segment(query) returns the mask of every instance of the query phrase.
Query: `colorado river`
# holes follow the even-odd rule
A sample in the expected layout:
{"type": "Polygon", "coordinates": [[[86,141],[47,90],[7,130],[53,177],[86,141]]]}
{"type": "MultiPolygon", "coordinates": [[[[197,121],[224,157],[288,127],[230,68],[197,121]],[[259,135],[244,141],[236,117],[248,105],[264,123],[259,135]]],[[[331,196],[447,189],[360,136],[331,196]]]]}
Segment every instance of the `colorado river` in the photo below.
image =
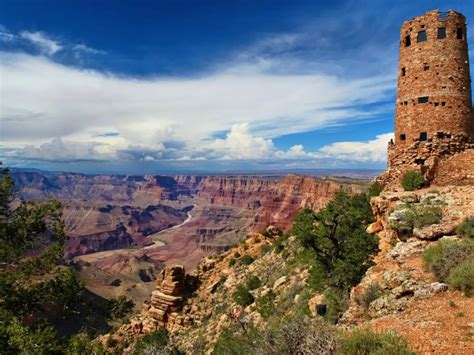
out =
{"type": "MultiPolygon", "coordinates": [[[[192,215],[190,210],[188,213],[187,211],[187,218],[181,223],[168,228],[162,230],[158,232],[148,236],[147,237],[151,239],[154,243],[148,246],[143,247],[142,249],[146,249],[163,246],[165,245],[165,243],[157,238],[160,235],[171,230],[181,227],[186,224],[192,220],[192,215]]],[[[193,210],[196,206],[194,203],[193,208],[193,210]]]]}
{"type": "MultiPolygon", "coordinates": [[[[159,235],[168,231],[179,228],[190,222],[193,219],[191,211],[187,212],[187,218],[181,223],[168,228],[162,230],[158,232],[147,236],[154,243],[145,247],[137,248],[133,248],[133,247],[121,249],[116,249],[103,251],[81,255],[76,257],[78,259],[89,262],[105,258],[117,253],[135,254],[147,249],[159,247],[166,245],[163,241],[157,239],[159,235]]],[[[198,205],[194,204],[193,209],[198,205]]]]}

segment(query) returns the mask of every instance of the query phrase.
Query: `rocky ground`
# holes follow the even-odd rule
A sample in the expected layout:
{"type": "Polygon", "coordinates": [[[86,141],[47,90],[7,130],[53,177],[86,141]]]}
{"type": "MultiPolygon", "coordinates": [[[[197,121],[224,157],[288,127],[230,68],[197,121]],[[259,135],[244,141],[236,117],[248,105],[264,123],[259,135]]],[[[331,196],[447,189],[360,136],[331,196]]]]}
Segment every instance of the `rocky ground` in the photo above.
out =
{"type": "Polygon", "coordinates": [[[461,292],[450,289],[447,284],[437,282],[432,273],[426,270],[423,264],[422,251],[443,239],[457,239],[455,228],[465,217],[474,215],[474,188],[466,187],[433,187],[413,192],[387,192],[373,199],[372,203],[377,222],[370,227],[379,229],[381,240],[382,250],[376,259],[376,265],[369,270],[360,284],[352,290],[350,307],[343,317],[343,323],[349,327],[362,326],[377,330],[394,330],[408,339],[413,349],[418,353],[457,354],[474,354],[474,298],[465,297],[461,292]],[[399,240],[397,233],[390,228],[389,224],[397,219],[398,212],[404,208],[404,201],[412,201],[420,204],[428,200],[442,202],[443,216],[441,222],[419,229],[415,229],[412,236],[405,240],[399,240]],[[382,295],[370,304],[366,311],[356,300],[371,284],[379,284],[382,290],[382,295]]]}
{"type": "MultiPolygon", "coordinates": [[[[375,257],[375,262],[359,285],[352,290],[349,306],[339,323],[339,327],[349,330],[359,327],[380,331],[392,330],[407,338],[412,349],[421,354],[474,354],[474,300],[436,280],[433,274],[425,269],[422,257],[422,251],[444,239],[456,239],[455,227],[466,217],[474,214],[474,190],[468,187],[434,187],[413,192],[385,192],[373,199],[372,206],[376,221],[368,228],[380,236],[380,253],[375,257]],[[407,203],[418,205],[429,202],[442,206],[442,219],[437,223],[419,229],[410,234],[397,232],[391,227],[402,222],[402,212],[407,203]],[[368,287],[375,284],[380,288],[377,296],[365,308],[359,298],[368,287]]],[[[111,337],[119,342],[132,343],[138,337],[164,327],[169,331],[171,337],[181,350],[191,354],[199,354],[211,350],[222,330],[234,326],[245,326],[249,324],[263,328],[268,327],[267,316],[259,300],[272,293],[280,317],[302,311],[309,311],[312,317],[316,317],[316,304],[321,302],[323,296],[307,288],[308,269],[295,256],[296,243],[292,237],[287,240],[282,251],[275,247],[275,233],[251,235],[244,242],[225,252],[204,258],[190,275],[174,281],[181,286],[166,290],[162,278],[152,299],[148,301],[143,312],[133,318],[130,324],[124,326],[117,332],[101,339],[104,343],[111,337]],[[239,306],[235,301],[234,295],[238,287],[246,283],[253,276],[258,276],[262,284],[251,292],[256,301],[245,307],[239,306]],[[249,256],[253,260],[248,263],[242,261],[249,256]]]]}

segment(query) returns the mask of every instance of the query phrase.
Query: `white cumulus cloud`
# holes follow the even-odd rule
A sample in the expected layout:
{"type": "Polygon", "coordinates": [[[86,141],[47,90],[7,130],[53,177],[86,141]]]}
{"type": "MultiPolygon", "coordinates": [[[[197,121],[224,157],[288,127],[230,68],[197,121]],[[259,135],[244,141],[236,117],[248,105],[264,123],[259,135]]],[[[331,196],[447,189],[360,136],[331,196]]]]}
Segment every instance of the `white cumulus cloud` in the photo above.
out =
{"type": "Polygon", "coordinates": [[[365,162],[367,161],[380,162],[386,161],[387,157],[387,146],[389,141],[394,137],[394,133],[387,133],[383,134],[377,135],[375,139],[364,142],[356,141],[336,142],[321,148],[320,151],[329,157],[332,157],[336,159],[347,160],[351,160],[365,162]]]}

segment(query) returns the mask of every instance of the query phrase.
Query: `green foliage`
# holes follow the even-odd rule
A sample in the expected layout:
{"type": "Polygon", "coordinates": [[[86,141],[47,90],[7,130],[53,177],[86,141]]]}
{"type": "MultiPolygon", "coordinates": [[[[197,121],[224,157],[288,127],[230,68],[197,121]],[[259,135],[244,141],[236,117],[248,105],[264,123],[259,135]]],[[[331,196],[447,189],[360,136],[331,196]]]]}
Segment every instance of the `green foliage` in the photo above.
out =
{"type": "Polygon", "coordinates": [[[384,355],[414,355],[414,352],[410,350],[407,340],[394,333],[390,332],[380,334],[372,332],[368,330],[355,330],[343,337],[341,344],[341,353],[348,355],[359,355],[363,354],[384,355]]]}
{"type": "Polygon", "coordinates": [[[247,278],[246,282],[246,286],[248,290],[254,290],[260,287],[261,285],[261,280],[256,276],[251,276],[247,278]]]}
{"type": "Polygon", "coordinates": [[[418,204],[410,203],[406,203],[404,209],[399,213],[401,213],[399,221],[397,223],[393,223],[389,226],[393,229],[403,233],[411,233],[414,228],[420,228],[424,226],[435,224],[439,223],[442,218],[442,209],[440,204],[434,204],[430,202],[427,202],[418,204]]]}
{"type": "Polygon", "coordinates": [[[231,267],[236,264],[236,260],[237,259],[233,258],[231,260],[230,258],[228,265],[231,267]]]}
{"type": "Polygon", "coordinates": [[[249,265],[253,263],[254,259],[254,258],[249,255],[246,255],[242,256],[240,260],[241,264],[245,265],[249,265]]]}
{"type": "Polygon", "coordinates": [[[71,337],[69,340],[69,346],[66,352],[71,355],[76,355],[89,354],[98,355],[105,354],[99,343],[93,343],[91,336],[86,332],[79,332],[71,337]]]}
{"type": "Polygon", "coordinates": [[[273,313],[274,315],[275,307],[275,300],[276,296],[275,292],[272,291],[274,290],[269,290],[265,295],[260,297],[256,299],[256,308],[258,312],[259,312],[263,319],[267,320],[273,313]]]}
{"type": "Polygon", "coordinates": [[[61,353],[62,348],[55,330],[51,325],[43,324],[39,324],[34,327],[29,327],[22,325],[18,319],[13,318],[10,323],[5,329],[6,333],[4,334],[8,338],[7,347],[2,349],[2,353],[16,352],[19,353],[28,354],[39,353],[38,350],[42,353],[49,354],[56,354],[61,353]]]}
{"type": "Polygon", "coordinates": [[[245,307],[253,303],[255,299],[254,298],[247,287],[243,285],[239,285],[236,290],[234,294],[234,300],[237,304],[242,306],[245,307]]]}
{"type": "Polygon", "coordinates": [[[241,255],[237,250],[234,254],[234,258],[240,258],[241,256],[241,255]]]}
{"type": "Polygon", "coordinates": [[[280,235],[275,241],[273,245],[274,245],[274,249],[277,254],[278,252],[278,254],[282,252],[285,246],[288,236],[286,235],[280,235]]]}
{"type": "Polygon", "coordinates": [[[356,302],[365,309],[367,310],[372,302],[378,298],[382,295],[382,290],[380,286],[376,283],[371,283],[367,288],[360,296],[356,298],[356,302]]]}
{"type": "Polygon", "coordinates": [[[343,290],[347,290],[358,283],[369,267],[373,264],[371,258],[378,250],[378,238],[366,232],[366,226],[373,221],[368,196],[364,194],[351,196],[341,190],[326,207],[317,212],[306,209],[302,211],[296,216],[293,227],[293,233],[304,247],[312,251],[314,256],[314,264],[311,270],[311,283],[315,289],[322,289],[329,287],[343,290]]]}
{"type": "Polygon", "coordinates": [[[471,296],[474,292],[474,259],[472,258],[468,260],[465,260],[456,267],[451,270],[448,281],[450,285],[459,290],[463,291],[466,296],[471,296]]]}
{"type": "Polygon", "coordinates": [[[349,292],[336,289],[328,289],[324,294],[324,298],[323,303],[327,304],[327,312],[324,317],[327,320],[332,323],[336,323],[337,321],[342,315],[347,308],[349,296],[349,292]]]}
{"type": "Polygon", "coordinates": [[[382,187],[379,182],[375,181],[369,187],[367,193],[369,197],[372,197],[379,196],[382,191],[382,187]]]}
{"type": "Polygon", "coordinates": [[[108,302],[107,307],[107,314],[110,319],[118,319],[122,318],[126,316],[133,310],[135,303],[130,299],[124,296],[119,296],[118,298],[112,299],[108,302]]]}
{"type": "Polygon", "coordinates": [[[449,282],[449,279],[451,271],[466,260],[474,258],[474,242],[468,240],[464,241],[448,241],[450,240],[438,242],[435,246],[424,249],[423,256],[426,268],[433,272],[439,281],[444,282],[449,282]]]}
{"type": "Polygon", "coordinates": [[[470,216],[465,218],[463,222],[457,227],[456,232],[460,237],[474,239],[474,216],[470,216]]]}
{"type": "Polygon", "coordinates": [[[250,326],[246,326],[241,328],[234,326],[224,330],[220,335],[216,343],[212,354],[238,355],[255,354],[280,354],[284,355],[297,354],[332,354],[336,352],[337,344],[337,332],[334,327],[327,324],[321,320],[315,320],[308,317],[289,317],[262,331],[250,326]]]}
{"type": "Polygon", "coordinates": [[[159,353],[165,349],[169,342],[168,336],[166,331],[163,327],[157,331],[153,333],[145,335],[139,339],[136,343],[134,347],[134,354],[152,354],[159,353]]]}
{"type": "Polygon", "coordinates": [[[260,335],[259,331],[250,327],[244,331],[236,326],[231,327],[223,330],[219,336],[212,352],[213,355],[240,355],[255,354],[255,344],[259,339],[260,335]]]}
{"type": "Polygon", "coordinates": [[[266,254],[270,251],[272,250],[272,246],[268,244],[265,244],[260,247],[260,255],[262,256],[266,254]]]}
{"type": "Polygon", "coordinates": [[[407,172],[403,175],[401,184],[405,191],[413,191],[418,189],[422,187],[427,183],[423,176],[420,172],[413,170],[407,172]]]}
{"type": "MultiPolygon", "coordinates": [[[[65,265],[63,259],[66,237],[61,219],[61,204],[53,199],[42,202],[20,202],[16,208],[12,208],[12,181],[6,169],[0,169],[0,349],[0,353],[52,353],[77,352],[80,347],[80,335],[71,338],[70,342],[56,333],[69,333],[75,329],[63,329],[62,325],[66,319],[74,319],[72,328],[88,327],[96,330],[107,308],[108,301],[95,298],[86,293],[84,285],[73,270],[65,265]]],[[[113,309],[118,312],[123,311],[123,303],[119,301],[113,309]]]]}

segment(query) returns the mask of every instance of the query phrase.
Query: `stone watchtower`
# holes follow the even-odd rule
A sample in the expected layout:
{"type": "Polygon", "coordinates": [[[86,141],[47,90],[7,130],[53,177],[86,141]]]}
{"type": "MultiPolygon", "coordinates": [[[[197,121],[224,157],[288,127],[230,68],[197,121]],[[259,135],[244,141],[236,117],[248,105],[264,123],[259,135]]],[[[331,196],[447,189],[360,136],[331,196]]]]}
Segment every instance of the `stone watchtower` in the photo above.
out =
{"type": "Polygon", "coordinates": [[[388,156],[388,171],[380,178],[393,182],[398,181],[403,173],[409,170],[417,170],[422,172],[428,180],[442,184],[472,182],[474,178],[474,117],[472,108],[471,85],[468,53],[466,20],[463,15],[454,11],[442,12],[435,10],[405,22],[401,27],[395,126],[395,142],[389,143],[388,156]],[[469,167],[458,167],[468,163],[473,165],[469,167]],[[453,158],[466,151],[471,151],[459,157],[453,158]],[[448,172],[448,168],[457,171],[448,172]]]}
{"type": "Polygon", "coordinates": [[[400,145],[410,144],[415,140],[425,141],[435,136],[440,132],[446,132],[472,135],[472,106],[470,76],[466,32],[466,20],[463,15],[452,11],[445,13],[437,11],[431,11],[426,14],[405,22],[401,28],[396,114],[395,125],[395,144],[400,145]]]}

